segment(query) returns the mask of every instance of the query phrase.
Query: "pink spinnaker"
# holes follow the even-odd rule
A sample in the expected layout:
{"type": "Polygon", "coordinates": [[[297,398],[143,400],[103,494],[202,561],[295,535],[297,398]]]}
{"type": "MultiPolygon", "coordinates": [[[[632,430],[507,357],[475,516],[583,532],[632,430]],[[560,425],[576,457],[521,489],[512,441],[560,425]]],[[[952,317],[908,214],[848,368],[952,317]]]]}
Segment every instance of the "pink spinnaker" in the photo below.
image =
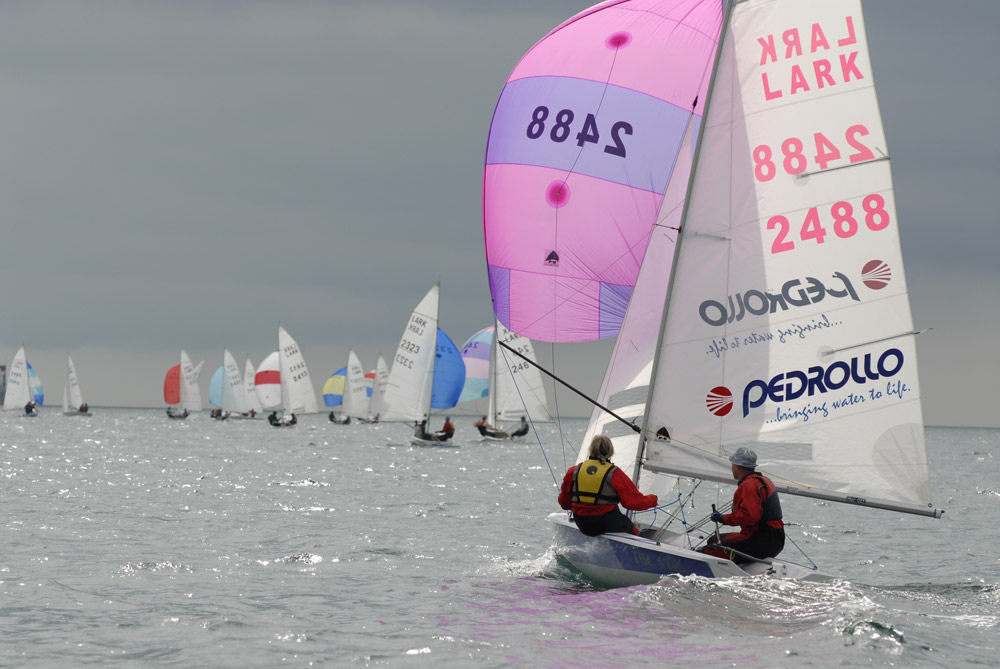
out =
{"type": "Polygon", "coordinates": [[[490,128],[483,182],[483,225],[491,293],[497,318],[510,329],[530,339],[554,342],[589,341],[617,334],[689,120],[699,121],[718,41],[722,15],[721,0],[613,0],[590,8],[561,24],[536,44],[516,66],[501,93],[490,128]]]}

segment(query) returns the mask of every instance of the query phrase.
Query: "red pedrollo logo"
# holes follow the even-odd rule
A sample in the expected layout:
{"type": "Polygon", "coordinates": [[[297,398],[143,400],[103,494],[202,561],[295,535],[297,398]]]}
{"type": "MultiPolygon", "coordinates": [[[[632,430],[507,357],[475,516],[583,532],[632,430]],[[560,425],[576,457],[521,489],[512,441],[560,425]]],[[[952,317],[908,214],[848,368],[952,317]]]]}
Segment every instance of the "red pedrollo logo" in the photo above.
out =
{"type": "MultiPolygon", "coordinates": [[[[903,352],[897,348],[889,348],[876,357],[874,353],[852,358],[848,361],[838,361],[826,366],[814,366],[805,371],[794,370],[778,374],[768,380],[756,379],[745,385],[742,395],[743,417],[747,417],[751,409],[761,407],[766,401],[781,403],[841,389],[849,383],[862,385],[872,381],[893,377],[901,371],[905,361],[903,352]]],[[[705,398],[708,411],[718,416],[726,416],[732,409],[732,392],[723,385],[712,389],[705,398]]]]}

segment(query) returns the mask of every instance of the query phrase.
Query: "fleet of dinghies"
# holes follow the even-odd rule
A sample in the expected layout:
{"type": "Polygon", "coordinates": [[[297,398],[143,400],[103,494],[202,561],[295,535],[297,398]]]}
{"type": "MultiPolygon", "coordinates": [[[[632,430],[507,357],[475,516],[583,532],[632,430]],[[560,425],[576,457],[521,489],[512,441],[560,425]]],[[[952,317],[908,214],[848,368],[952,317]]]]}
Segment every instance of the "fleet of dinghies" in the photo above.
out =
{"type": "MultiPolygon", "coordinates": [[[[482,382],[483,392],[475,398],[489,398],[490,415],[501,421],[529,413],[535,420],[550,420],[538,371],[516,364],[502,376],[495,360],[488,363],[491,380],[467,377],[465,360],[453,341],[437,324],[439,286],[435,285],[418,305],[407,322],[391,366],[380,353],[374,367],[366,372],[354,350],[348,350],[346,365],[329,376],[320,393],[331,422],[339,424],[389,422],[405,422],[414,429],[413,445],[456,445],[446,436],[426,429],[433,411],[444,411],[466,401],[462,389],[482,382]],[[523,396],[527,403],[514,404],[516,398],[523,396]],[[519,379],[527,380],[518,392],[519,379]]],[[[208,403],[211,417],[220,420],[266,417],[275,428],[295,426],[299,416],[318,413],[319,406],[309,370],[297,342],[282,325],[278,327],[278,347],[256,367],[248,355],[241,366],[229,349],[223,349],[222,364],[215,369],[208,383],[208,403]]],[[[163,398],[169,419],[182,420],[202,411],[201,373],[206,361],[194,362],[185,349],[180,349],[178,362],[167,369],[163,381],[163,398]]],[[[0,366],[0,402],[6,410],[16,410],[35,417],[44,401],[43,387],[21,346],[8,367],[0,366]]],[[[61,413],[71,417],[92,415],[83,396],[73,358],[68,356],[61,413]]],[[[530,353],[531,342],[499,326],[503,339],[530,353]]],[[[494,345],[492,354],[504,357],[494,345]]],[[[495,328],[488,328],[490,339],[495,328]]]]}
{"type": "Polygon", "coordinates": [[[618,0],[594,5],[554,28],[518,62],[500,95],[488,137],[483,194],[486,260],[496,319],[513,331],[552,343],[618,336],[577,462],[585,461],[593,435],[611,437],[616,459],[644,493],[657,493],[661,505],[651,517],[632,516],[642,534],[583,535],[568,511],[550,514],[558,555],[597,583],[615,586],[656,582],[664,575],[817,577],[813,562],[735,555],[733,561],[701,551],[713,533],[709,518],[687,523],[684,503],[702,481],[734,484],[730,458],[746,447],[759,454],[763,471],[782,493],[935,517],[943,513],[931,500],[912,324],[902,261],[888,154],[875,92],[859,0],[618,0]]]}

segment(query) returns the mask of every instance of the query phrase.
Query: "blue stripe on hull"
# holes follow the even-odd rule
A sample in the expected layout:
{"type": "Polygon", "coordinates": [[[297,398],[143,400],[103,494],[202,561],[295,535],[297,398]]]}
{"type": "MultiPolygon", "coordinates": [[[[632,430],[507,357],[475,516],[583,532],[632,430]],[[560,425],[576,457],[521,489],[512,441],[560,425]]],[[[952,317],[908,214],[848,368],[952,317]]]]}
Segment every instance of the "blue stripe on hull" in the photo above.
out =
{"type": "Polygon", "coordinates": [[[559,553],[576,567],[595,580],[607,580],[607,576],[602,577],[588,572],[588,567],[593,567],[603,573],[620,572],[613,576],[619,582],[632,581],[636,584],[654,582],[663,574],[714,576],[711,567],[704,560],[688,558],[658,549],[659,545],[651,542],[646,546],[616,541],[606,537],[589,537],[580,533],[578,529],[555,523],[559,553]]]}

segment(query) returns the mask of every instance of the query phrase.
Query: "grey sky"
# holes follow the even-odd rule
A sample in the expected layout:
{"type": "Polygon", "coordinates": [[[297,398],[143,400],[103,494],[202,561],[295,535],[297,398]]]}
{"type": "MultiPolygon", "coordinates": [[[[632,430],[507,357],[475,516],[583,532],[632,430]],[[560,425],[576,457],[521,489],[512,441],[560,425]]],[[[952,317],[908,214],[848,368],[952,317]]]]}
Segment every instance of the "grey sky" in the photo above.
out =
{"type": "MultiPolygon", "coordinates": [[[[458,344],[491,320],[481,236],[481,166],[491,112],[507,75],[525,50],[558,22],[591,4],[588,0],[496,2],[465,0],[196,2],[192,0],[56,2],[0,2],[0,106],[3,317],[0,321],[0,357],[7,362],[22,342],[47,387],[48,403],[59,402],[66,352],[72,353],[90,404],[162,406],[162,376],[184,347],[194,360],[206,359],[206,378],[221,361],[223,347],[258,362],[274,348],[279,321],[298,339],[318,388],[329,373],[343,365],[352,346],[369,368],[380,350],[390,358],[410,310],[436,280],[442,283],[441,325],[458,344]]],[[[1000,3],[990,0],[942,3],[926,0],[870,0],[863,5],[880,103],[893,162],[896,196],[915,325],[934,329],[918,339],[926,422],[933,424],[1000,425],[995,407],[1000,366],[1000,238],[993,201],[1000,183],[997,122],[1000,3]]],[[[558,347],[557,366],[574,384],[596,393],[610,346],[600,343],[558,347]]],[[[560,396],[561,408],[581,416],[585,410],[572,396],[560,396]]]]}

